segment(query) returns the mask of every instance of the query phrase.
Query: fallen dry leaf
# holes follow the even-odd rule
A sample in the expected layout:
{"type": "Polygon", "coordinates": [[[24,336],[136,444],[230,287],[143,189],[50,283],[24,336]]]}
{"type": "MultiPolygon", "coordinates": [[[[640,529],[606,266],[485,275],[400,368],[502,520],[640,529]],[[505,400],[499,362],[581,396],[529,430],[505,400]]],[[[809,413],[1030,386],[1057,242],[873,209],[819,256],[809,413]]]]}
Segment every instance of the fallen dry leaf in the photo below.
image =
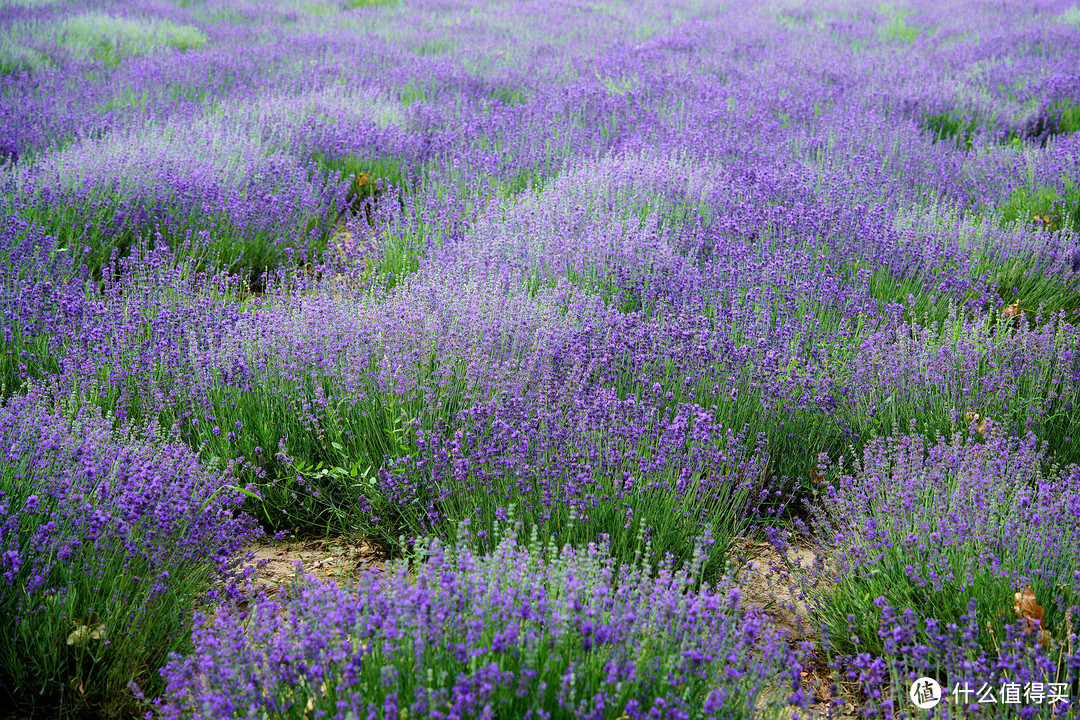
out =
{"type": "Polygon", "coordinates": [[[810,479],[813,484],[818,485],[823,485],[825,482],[825,478],[823,474],[819,471],[815,469],[811,469],[808,474],[810,479]]]}
{"type": "Polygon", "coordinates": [[[983,417],[976,413],[970,412],[965,412],[965,419],[969,424],[973,423],[977,423],[976,428],[979,433],[985,436],[989,427],[993,422],[991,418],[987,417],[983,417]]]}
{"type": "Polygon", "coordinates": [[[71,646],[85,647],[92,640],[107,640],[107,629],[100,621],[99,616],[95,613],[91,613],[89,617],[84,621],[77,618],[73,621],[75,628],[66,638],[66,645],[71,646]]]}
{"type": "Polygon", "coordinates": [[[1034,215],[1033,220],[1037,226],[1041,229],[1052,231],[1060,229],[1060,217],[1057,215],[1046,214],[1048,215],[1034,215]]]}
{"type": "Polygon", "coordinates": [[[1030,623],[1036,621],[1042,622],[1044,615],[1044,609],[1038,604],[1032,588],[1029,586],[1014,594],[1015,602],[1013,610],[1018,616],[1028,620],[1030,623]]]}
{"type": "Polygon", "coordinates": [[[1029,632],[1037,634],[1039,641],[1048,649],[1052,635],[1043,627],[1044,615],[1044,608],[1038,604],[1032,588],[1028,586],[1018,592],[1014,593],[1015,603],[1013,609],[1015,614],[1020,618],[1026,620],[1029,632]]]}
{"type": "Polygon", "coordinates": [[[1002,309],[1001,314],[1005,320],[1014,326],[1018,325],[1023,314],[1023,308],[1020,306],[1019,301],[1015,301],[1002,309]]]}

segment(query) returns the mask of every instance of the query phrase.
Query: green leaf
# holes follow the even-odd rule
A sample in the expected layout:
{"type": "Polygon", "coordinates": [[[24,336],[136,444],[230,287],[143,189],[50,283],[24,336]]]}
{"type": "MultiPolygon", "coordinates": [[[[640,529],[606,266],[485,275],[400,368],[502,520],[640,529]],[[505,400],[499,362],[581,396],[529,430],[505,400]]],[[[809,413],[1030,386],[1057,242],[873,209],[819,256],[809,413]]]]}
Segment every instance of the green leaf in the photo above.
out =
{"type": "Polygon", "coordinates": [[[256,500],[261,500],[262,498],[257,494],[245,488],[233,485],[224,485],[213,492],[207,499],[200,508],[200,512],[205,509],[217,494],[223,490],[230,490],[241,493],[246,496],[256,500]]]}
{"type": "Polygon", "coordinates": [[[226,488],[233,491],[238,492],[246,496],[256,500],[261,500],[261,497],[257,493],[238,486],[232,485],[227,485],[226,488]]]}

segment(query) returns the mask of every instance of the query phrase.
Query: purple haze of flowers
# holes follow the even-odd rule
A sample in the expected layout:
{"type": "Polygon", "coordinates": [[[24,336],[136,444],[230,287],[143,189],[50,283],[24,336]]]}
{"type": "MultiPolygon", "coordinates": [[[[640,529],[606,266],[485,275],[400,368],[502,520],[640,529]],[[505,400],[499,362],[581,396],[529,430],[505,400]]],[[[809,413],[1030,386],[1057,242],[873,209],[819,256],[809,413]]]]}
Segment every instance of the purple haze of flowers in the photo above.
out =
{"type": "Polygon", "coordinates": [[[911,582],[930,591],[954,586],[959,592],[970,590],[974,574],[990,573],[1017,587],[1030,584],[1062,586],[1075,596],[1080,592],[1080,470],[1075,466],[1048,472],[1041,465],[1047,460],[1036,436],[1009,437],[990,421],[985,443],[959,434],[930,445],[923,435],[871,440],[855,474],[842,474],[828,489],[817,527],[828,536],[827,544],[838,549],[838,569],[845,574],[864,572],[900,550],[910,561],[908,573],[911,582]]]}

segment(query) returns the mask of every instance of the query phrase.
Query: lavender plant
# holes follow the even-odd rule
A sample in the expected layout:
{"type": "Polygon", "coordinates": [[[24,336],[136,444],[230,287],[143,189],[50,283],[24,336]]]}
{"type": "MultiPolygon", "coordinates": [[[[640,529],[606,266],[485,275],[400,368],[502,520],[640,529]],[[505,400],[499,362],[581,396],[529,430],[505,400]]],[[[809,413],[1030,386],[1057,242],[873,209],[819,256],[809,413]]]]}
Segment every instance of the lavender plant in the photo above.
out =
{"type": "Polygon", "coordinates": [[[10,398],[0,412],[4,457],[0,472],[0,504],[5,519],[0,527],[3,579],[0,595],[0,678],[10,703],[28,710],[44,710],[69,715],[87,713],[116,718],[139,709],[140,704],[128,687],[133,683],[154,694],[162,683],[157,672],[170,652],[186,648],[192,613],[208,592],[220,598],[236,580],[236,552],[258,534],[252,519],[237,510],[242,494],[223,488],[224,477],[207,472],[189,450],[162,437],[116,436],[108,419],[84,409],[69,415],[52,410],[44,393],[32,390],[26,395],[10,398]]]}
{"type": "Polygon", "coordinates": [[[306,166],[274,152],[271,140],[262,140],[211,117],[206,124],[185,122],[125,136],[118,133],[99,143],[87,142],[61,153],[56,153],[16,172],[13,179],[20,202],[15,206],[25,220],[41,225],[57,238],[58,245],[99,271],[116,253],[125,256],[137,242],[165,246],[191,255],[214,268],[239,272],[244,266],[258,275],[290,254],[308,255],[312,239],[327,240],[333,215],[345,198],[346,183],[312,179],[306,166]],[[192,151],[192,146],[204,149],[202,157],[192,151]]]}
{"type": "MultiPolygon", "coordinates": [[[[992,634],[993,650],[983,649],[978,638],[985,633],[984,610],[973,597],[958,622],[945,623],[933,618],[921,618],[914,611],[890,606],[883,596],[875,602],[880,611],[877,638],[883,645],[883,653],[879,658],[868,652],[832,657],[829,664],[838,677],[856,684],[864,698],[863,712],[889,717],[901,717],[926,714],[925,710],[911,710],[928,677],[941,686],[940,703],[930,711],[935,717],[948,718],[978,716],[992,713],[994,717],[1041,718],[1071,717],[1077,711],[1077,691],[1080,686],[1080,660],[1076,622],[1061,623],[1051,632],[1024,615],[1024,591],[1016,593],[1015,606],[1020,619],[1005,623],[1005,634],[992,634]]],[[[856,628],[850,628],[849,641],[861,639],[856,628]]]]}
{"type": "Polygon", "coordinates": [[[413,569],[403,563],[364,575],[355,589],[313,582],[295,586],[280,599],[259,596],[245,612],[233,606],[203,617],[194,633],[195,654],[174,657],[163,673],[168,685],[160,715],[167,718],[267,716],[300,718],[321,714],[336,717],[540,717],[757,717],[789,703],[806,708],[806,695],[800,691],[801,658],[760,617],[741,608],[739,591],[702,584],[701,563],[711,539],[698,539],[693,563],[677,571],[669,560],[654,571],[640,560],[649,552],[639,544],[635,561],[617,571],[606,540],[580,549],[543,541],[534,529],[527,544],[512,517],[490,554],[476,550],[466,522],[452,548],[435,541],[427,550],[429,557],[413,569]],[[777,702],[764,703],[766,687],[779,682],[793,690],[777,702]]]}
{"type": "MultiPolygon", "coordinates": [[[[1014,619],[1015,595],[1027,588],[1045,609],[1040,628],[1066,639],[1073,632],[1080,591],[1078,486],[1080,469],[1046,464],[1045,446],[1030,434],[1022,438],[1007,435],[991,421],[975,429],[970,435],[958,434],[930,445],[921,435],[873,440],[851,474],[840,469],[825,490],[814,527],[823,550],[821,572],[830,563],[828,588],[819,595],[812,613],[837,651],[887,656],[890,640],[879,620],[882,605],[910,615],[909,624],[938,623],[942,627],[962,624],[970,602],[976,602],[980,611],[971,644],[989,655],[1014,619]]],[[[928,638],[920,633],[915,640],[926,645],[928,638]]]]}
{"type": "Polygon", "coordinates": [[[413,454],[397,456],[370,478],[357,482],[359,510],[364,513],[369,536],[386,538],[400,527],[392,518],[411,521],[405,528],[417,535],[435,531],[448,538],[451,524],[468,517],[482,539],[506,517],[506,506],[518,506],[524,519],[560,542],[587,543],[602,535],[609,537],[615,559],[628,563],[633,552],[632,531],[638,522],[647,526],[657,559],[669,554],[681,562],[690,562],[691,539],[706,530],[715,539],[703,561],[703,572],[713,580],[722,569],[734,538],[747,530],[763,462],[747,453],[736,434],[710,422],[704,409],[687,405],[665,419],[649,404],[620,402],[610,395],[591,402],[576,397],[580,412],[534,415],[512,406],[475,407],[462,415],[452,436],[437,425],[432,433],[418,433],[413,454]]]}

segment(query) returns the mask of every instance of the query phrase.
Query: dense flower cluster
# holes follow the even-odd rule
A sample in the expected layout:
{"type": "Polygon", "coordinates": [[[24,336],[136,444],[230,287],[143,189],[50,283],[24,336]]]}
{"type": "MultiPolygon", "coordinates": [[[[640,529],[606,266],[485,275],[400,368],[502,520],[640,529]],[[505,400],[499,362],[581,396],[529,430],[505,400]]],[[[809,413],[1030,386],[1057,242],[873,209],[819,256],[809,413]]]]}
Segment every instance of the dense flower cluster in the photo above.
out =
{"type": "Polygon", "coordinates": [[[885,644],[882,656],[864,652],[831,663],[841,677],[858,683],[866,697],[865,712],[886,717],[901,715],[912,690],[922,678],[940,679],[941,699],[933,714],[942,719],[990,714],[994,717],[1037,718],[1070,717],[1078,707],[1077,687],[1080,682],[1080,654],[1076,625],[1062,625],[1043,637],[1024,620],[1008,623],[991,652],[981,647],[978,640],[986,611],[973,598],[957,622],[943,622],[933,618],[920,619],[913,610],[894,608],[881,598],[874,603],[880,610],[877,638],[885,644]]]}
{"type": "Polygon", "coordinates": [[[0,411],[0,447],[3,453],[0,474],[0,584],[0,631],[6,639],[5,660],[0,676],[12,693],[39,693],[42,703],[56,703],[67,712],[75,699],[67,680],[78,683],[80,694],[101,703],[107,685],[135,681],[155,687],[158,681],[147,671],[162,661],[172,647],[182,643],[193,609],[184,606],[213,593],[236,587],[236,552],[260,533],[250,517],[238,511],[241,494],[224,489],[225,475],[204,469],[196,455],[181,444],[142,439],[133,432],[117,435],[110,419],[87,407],[67,414],[52,409],[44,392],[32,391],[26,395],[11,397],[0,411]],[[53,677],[51,667],[68,667],[76,667],[71,677],[53,677]]]}
{"type": "Polygon", "coordinates": [[[170,443],[139,443],[137,436],[116,438],[110,420],[85,407],[69,420],[47,408],[41,391],[27,395],[14,397],[0,411],[0,437],[4,450],[5,477],[15,482],[5,490],[4,555],[4,579],[9,586],[19,581],[21,589],[31,593],[61,589],[50,583],[51,572],[77,555],[95,556],[95,549],[107,544],[148,562],[151,570],[163,561],[192,563],[213,557],[221,574],[232,566],[232,554],[254,531],[250,518],[236,512],[239,493],[220,493],[223,477],[201,468],[197,457],[182,445],[170,443]]]}
{"type": "MultiPolygon", "coordinates": [[[[770,703],[806,705],[800,686],[801,659],[757,614],[742,612],[739,591],[700,586],[700,562],[675,571],[668,561],[654,574],[638,562],[617,567],[603,542],[575,552],[570,546],[542,546],[534,532],[530,544],[519,544],[518,531],[506,533],[491,554],[475,554],[465,536],[451,549],[438,543],[430,548],[430,558],[412,571],[405,565],[364,575],[355,589],[314,582],[295,586],[283,600],[260,596],[245,613],[236,610],[203,619],[194,634],[196,654],[174,660],[163,670],[168,682],[163,718],[224,718],[307,712],[328,717],[421,718],[512,717],[535,718],[702,718],[741,717],[770,703]],[[723,678],[714,678],[708,669],[716,659],[724,663],[723,678]]],[[[698,559],[705,549],[697,542],[698,559]]]]}
{"type": "Polygon", "coordinates": [[[834,649],[841,652],[835,661],[861,683],[873,706],[898,711],[903,689],[921,677],[938,677],[951,688],[991,686],[996,694],[1004,683],[1038,683],[1065,687],[1063,700],[1041,708],[1026,700],[1027,714],[1065,712],[1076,704],[1075,686],[1080,668],[1080,645],[1076,643],[1080,605],[1080,467],[1047,467],[1045,452],[1034,436],[1010,437],[988,423],[979,433],[975,417],[972,436],[955,435],[930,445],[922,435],[872,440],[853,474],[842,472],[827,486],[816,527],[824,561],[816,570],[832,587],[815,599],[814,614],[834,649]]]}

